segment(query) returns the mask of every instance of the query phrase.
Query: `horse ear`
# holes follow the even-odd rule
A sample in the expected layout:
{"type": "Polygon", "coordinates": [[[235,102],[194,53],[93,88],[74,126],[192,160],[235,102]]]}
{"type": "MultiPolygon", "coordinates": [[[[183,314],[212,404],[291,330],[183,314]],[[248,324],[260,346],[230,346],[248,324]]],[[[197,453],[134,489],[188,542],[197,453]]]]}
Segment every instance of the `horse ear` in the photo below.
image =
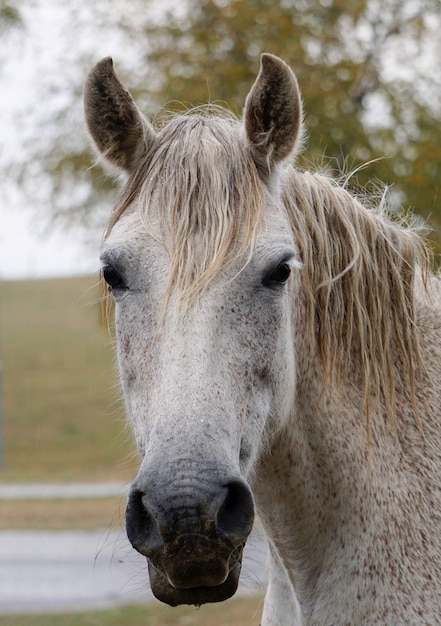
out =
{"type": "Polygon", "coordinates": [[[261,66],[259,74],[246,99],[244,115],[245,129],[256,164],[270,170],[272,165],[276,164],[285,159],[292,153],[301,135],[302,123],[302,105],[300,92],[295,75],[285,62],[273,55],[265,53],[261,57],[261,66]]]}
{"type": "Polygon", "coordinates": [[[86,81],[84,93],[84,102],[87,125],[90,133],[99,151],[107,161],[121,169],[130,172],[136,168],[142,156],[146,153],[153,141],[155,136],[154,130],[138,109],[132,97],[119,80],[114,72],[112,59],[108,57],[98,62],[90,71],[86,81]]]}

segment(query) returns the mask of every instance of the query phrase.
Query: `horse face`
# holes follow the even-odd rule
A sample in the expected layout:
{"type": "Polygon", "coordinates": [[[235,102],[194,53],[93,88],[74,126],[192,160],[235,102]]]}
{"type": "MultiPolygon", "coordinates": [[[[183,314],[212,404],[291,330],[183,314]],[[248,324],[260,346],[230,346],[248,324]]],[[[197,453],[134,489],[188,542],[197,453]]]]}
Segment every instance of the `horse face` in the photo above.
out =
{"type": "Polygon", "coordinates": [[[130,494],[127,510],[127,531],[133,546],[148,558],[152,590],[158,598],[170,604],[199,604],[229,598],[237,588],[243,547],[252,528],[254,513],[253,497],[247,480],[268,434],[287,413],[294,387],[294,364],[292,355],[290,277],[291,269],[296,265],[294,244],[289,235],[288,225],[274,210],[271,222],[259,238],[252,259],[243,268],[243,259],[218,274],[193,306],[182,315],[177,312],[172,295],[164,311],[163,300],[168,281],[169,263],[166,250],[145,232],[136,212],[127,213],[115,226],[107,240],[102,255],[104,271],[116,302],[116,325],[119,367],[128,413],[143,460],[130,494]]]}
{"type": "Polygon", "coordinates": [[[90,73],[85,88],[85,107],[89,129],[96,145],[107,161],[131,174],[125,210],[114,220],[102,252],[104,275],[115,297],[118,358],[127,410],[143,460],[129,497],[126,520],[128,535],[134,547],[148,558],[151,587],[156,596],[170,605],[219,601],[231,596],[237,587],[243,547],[251,530],[254,516],[253,496],[247,481],[268,433],[287,415],[294,387],[289,288],[291,270],[298,265],[289,221],[278,198],[278,173],[280,164],[293,150],[301,131],[301,101],[295,77],[285,63],[270,55],[263,55],[259,74],[246,100],[243,125],[219,117],[215,127],[207,118],[185,118],[177,133],[172,123],[159,135],[148,123],[114,73],[111,59],[102,60],[90,73]],[[211,254],[215,270],[190,306],[179,306],[180,293],[173,282],[177,259],[178,273],[191,255],[197,275],[199,248],[203,260],[207,251],[207,222],[213,249],[218,250],[219,235],[227,222],[232,235],[220,240],[234,243],[229,254],[211,254]],[[249,210],[252,193],[258,194],[266,211],[265,221],[242,249],[240,238],[253,218],[249,210]],[[181,233],[177,249],[173,244],[176,222],[181,233]],[[171,179],[175,182],[173,194],[166,193],[171,179]],[[171,144],[169,128],[179,137],[171,144]],[[138,193],[131,194],[130,184],[138,186],[138,193]],[[187,198],[187,211],[183,211],[182,198],[187,198]]]}

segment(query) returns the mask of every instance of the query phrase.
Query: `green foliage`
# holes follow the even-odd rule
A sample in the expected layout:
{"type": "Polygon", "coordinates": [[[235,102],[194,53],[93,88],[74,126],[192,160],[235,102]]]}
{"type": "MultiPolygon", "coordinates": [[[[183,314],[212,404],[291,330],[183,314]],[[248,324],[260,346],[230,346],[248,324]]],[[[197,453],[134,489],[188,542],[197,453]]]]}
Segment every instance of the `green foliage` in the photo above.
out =
{"type": "Polygon", "coordinates": [[[22,26],[22,20],[20,12],[18,8],[5,0],[0,0],[0,33],[3,33],[14,27],[22,26]]]}

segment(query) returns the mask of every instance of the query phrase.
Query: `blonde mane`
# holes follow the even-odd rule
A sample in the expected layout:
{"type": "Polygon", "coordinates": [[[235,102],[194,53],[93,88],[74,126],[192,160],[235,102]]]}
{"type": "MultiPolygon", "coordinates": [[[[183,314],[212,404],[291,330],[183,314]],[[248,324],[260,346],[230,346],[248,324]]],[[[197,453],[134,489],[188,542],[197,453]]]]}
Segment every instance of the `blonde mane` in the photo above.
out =
{"type": "Polygon", "coordinates": [[[307,295],[307,323],[309,336],[315,340],[324,366],[326,382],[334,382],[337,390],[353,371],[354,364],[359,363],[365,410],[369,420],[369,408],[383,400],[388,415],[395,421],[397,380],[401,379],[408,387],[415,410],[415,382],[422,369],[419,346],[419,333],[415,316],[416,289],[421,286],[426,289],[432,260],[430,251],[417,229],[408,224],[404,218],[400,221],[391,221],[384,203],[369,209],[334,180],[319,174],[301,173],[290,167],[285,170],[283,181],[283,201],[289,212],[304,266],[302,281],[307,295]]]}
{"type": "MultiPolygon", "coordinates": [[[[421,368],[418,329],[415,322],[415,286],[419,276],[424,284],[430,268],[431,256],[423,240],[415,229],[390,219],[382,206],[370,210],[335,181],[322,175],[301,172],[288,165],[282,176],[282,199],[288,211],[303,263],[302,279],[307,297],[307,324],[310,337],[315,340],[325,371],[325,381],[335,383],[337,390],[348,377],[355,357],[360,366],[365,411],[368,416],[370,404],[382,401],[391,417],[396,416],[396,390],[398,377],[406,381],[415,405],[415,382],[421,368]]],[[[184,306],[191,306],[224,265],[234,259],[251,254],[259,231],[264,227],[264,190],[251,156],[245,146],[237,120],[227,112],[213,116],[211,108],[173,117],[158,133],[155,143],[125,188],[109,225],[107,233],[126,209],[136,200],[140,205],[141,217],[148,232],[165,245],[172,261],[167,301],[173,287],[184,306]],[[153,225],[152,206],[160,216],[160,223],[153,225]]]]}

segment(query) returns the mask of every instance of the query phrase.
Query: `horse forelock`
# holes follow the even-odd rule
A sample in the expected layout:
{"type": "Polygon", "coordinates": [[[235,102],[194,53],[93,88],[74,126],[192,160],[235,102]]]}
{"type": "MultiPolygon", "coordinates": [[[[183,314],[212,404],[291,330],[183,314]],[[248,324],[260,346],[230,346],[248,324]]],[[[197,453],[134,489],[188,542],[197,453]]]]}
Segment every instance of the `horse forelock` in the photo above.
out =
{"type": "Polygon", "coordinates": [[[395,422],[397,414],[397,385],[406,385],[415,407],[415,383],[424,371],[419,349],[420,331],[417,324],[415,308],[417,291],[429,289],[428,279],[432,258],[428,247],[416,228],[403,218],[401,222],[390,218],[386,204],[382,201],[374,208],[369,208],[332,179],[319,174],[301,173],[292,168],[286,168],[283,180],[283,199],[291,218],[295,236],[304,266],[302,280],[306,292],[308,336],[315,341],[323,364],[325,376],[324,385],[331,383],[337,390],[354,377],[354,366],[358,370],[364,398],[363,410],[367,414],[369,435],[369,409],[382,401],[389,416],[395,422]]]}
{"type": "Polygon", "coordinates": [[[212,114],[212,106],[171,117],[157,136],[155,144],[127,185],[108,228],[108,232],[128,207],[136,200],[138,204],[142,221],[148,233],[164,245],[171,260],[171,269],[167,295],[173,290],[178,296],[178,302],[187,306],[195,302],[207,285],[226,264],[242,257],[247,260],[250,256],[264,218],[264,192],[255,165],[243,139],[241,125],[231,113],[216,107],[216,115],[212,114]]]}

